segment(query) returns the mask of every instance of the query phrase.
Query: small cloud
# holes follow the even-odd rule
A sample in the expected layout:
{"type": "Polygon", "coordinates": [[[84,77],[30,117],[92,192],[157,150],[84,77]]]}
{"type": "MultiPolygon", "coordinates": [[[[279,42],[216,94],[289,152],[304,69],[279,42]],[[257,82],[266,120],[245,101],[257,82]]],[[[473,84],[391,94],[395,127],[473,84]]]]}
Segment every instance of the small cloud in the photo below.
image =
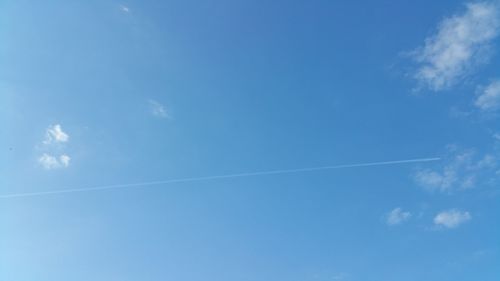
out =
{"type": "Polygon", "coordinates": [[[500,142],[500,133],[494,133],[493,135],[493,139],[498,142],[500,142]]]}
{"type": "Polygon", "coordinates": [[[454,169],[446,166],[442,172],[429,169],[422,170],[418,171],[415,175],[415,180],[421,185],[429,189],[436,189],[440,191],[448,191],[457,180],[457,175],[454,169]]]}
{"type": "Polygon", "coordinates": [[[60,168],[65,168],[69,166],[71,157],[64,153],[60,155],[60,152],[65,147],[60,145],[60,143],[64,143],[69,141],[69,135],[65,132],[63,130],[60,124],[50,125],[46,130],[45,135],[43,142],[44,146],[37,146],[38,149],[42,149],[43,153],[37,160],[40,165],[44,168],[48,170],[60,168]],[[53,154],[59,154],[58,157],[53,154]]]}
{"type": "Polygon", "coordinates": [[[46,131],[45,138],[46,139],[42,142],[45,144],[50,144],[54,142],[67,142],[69,139],[69,135],[62,130],[61,125],[57,124],[55,125],[49,126],[46,131]]]}
{"type": "Polygon", "coordinates": [[[130,11],[129,7],[128,7],[124,5],[120,5],[119,7],[122,12],[129,13],[130,11]]]}
{"type": "Polygon", "coordinates": [[[486,155],[471,167],[469,168],[478,170],[481,169],[488,169],[495,168],[497,165],[497,161],[496,157],[490,154],[486,154],[486,155]]]}
{"type": "Polygon", "coordinates": [[[453,85],[472,71],[475,66],[489,62],[491,45],[492,41],[498,36],[500,24],[498,5],[490,2],[474,2],[466,5],[466,10],[464,13],[455,15],[444,19],[439,25],[436,34],[426,39],[424,46],[418,49],[413,52],[414,58],[419,65],[414,77],[420,82],[435,91],[446,89],[453,85]]]}
{"type": "Polygon", "coordinates": [[[68,155],[64,154],[62,155],[58,158],[54,156],[47,153],[44,153],[40,158],[39,156],[38,162],[42,167],[48,170],[60,168],[65,168],[69,166],[70,157],[68,155]]]}
{"type": "Polygon", "coordinates": [[[165,106],[158,102],[150,99],[148,102],[151,114],[156,117],[161,118],[168,118],[169,116],[165,107],[165,106]]]}
{"type": "Polygon", "coordinates": [[[456,209],[452,209],[450,210],[444,211],[437,214],[434,219],[434,224],[438,226],[443,226],[447,228],[455,228],[464,223],[470,220],[471,220],[471,216],[469,212],[465,211],[461,211],[456,209]]]}
{"type": "Polygon", "coordinates": [[[467,150],[459,149],[451,146],[448,150],[449,155],[444,159],[442,166],[434,169],[419,169],[414,175],[414,180],[421,186],[431,191],[450,192],[454,190],[462,190],[472,188],[479,184],[490,181],[497,176],[492,174],[498,165],[498,158],[491,154],[478,155],[476,151],[471,149],[467,150]]]}
{"type": "Polygon", "coordinates": [[[59,157],[59,160],[62,165],[62,166],[67,167],[69,166],[69,163],[71,159],[67,154],[64,154],[59,157]]]}
{"type": "Polygon", "coordinates": [[[473,113],[473,111],[467,109],[467,110],[459,108],[455,106],[452,106],[449,113],[451,118],[458,118],[462,119],[469,118],[473,113]]]}
{"type": "Polygon", "coordinates": [[[410,219],[411,215],[411,213],[406,211],[404,211],[400,208],[399,207],[394,209],[386,215],[386,223],[389,225],[397,225],[402,223],[410,219]]]}
{"type": "Polygon", "coordinates": [[[39,163],[46,169],[53,169],[59,167],[59,163],[56,157],[53,156],[46,153],[44,153],[38,160],[39,163]]]}
{"type": "Polygon", "coordinates": [[[491,111],[498,110],[500,107],[500,80],[495,80],[487,86],[485,88],[476,100],[475,102],[475,106],[484,111],[491,111]]]}

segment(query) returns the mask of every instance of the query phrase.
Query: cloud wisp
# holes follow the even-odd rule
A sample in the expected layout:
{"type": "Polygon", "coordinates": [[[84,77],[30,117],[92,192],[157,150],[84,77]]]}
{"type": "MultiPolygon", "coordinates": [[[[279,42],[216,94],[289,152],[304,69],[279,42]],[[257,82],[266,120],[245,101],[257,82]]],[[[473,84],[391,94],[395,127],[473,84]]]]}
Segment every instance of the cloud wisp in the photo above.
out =
{"type": "Polygon", "coordinates": [[[484,111],[490,111],[488,112],[495,111],[500,109],[500,80],[496,80],[487,85],[481,93],[477,98],[475,102],[475,106],[484,111]]]}
{"type": "Polygon", "coordinates": [[[127,6],[123,5],[119,5],[120,10],[125,13],[129,13],[130,12],[130,8],[127,6]]]}
{"type": "Polygon", "coordinates": [[[446,193],[450,193],[457,190],[463,190],[473,188],[478,185],[482,184],[486,181],[491,180],[495,175],[499,159],[492,154],[487,154],[479,155],[476,151],[471,149],[467,150],[459,149],[451,145],[448,152],[451,156],[447,157],[442,166],[434,169],[427,168],[417,170],[413,177],[416,183],[430,191],[437,191],[446,193]]]}
{"type": "Polygon", "coordinates": [[[448,228],[455,228],[468,221],[472,218],[469,212],[465,211],[461,211],[457,209],[450,209],[452,210],[443,211],[437,214],[434,218],[434,223],[436,226],[440,226],[448,228]]]}
{"type": "Polygon", "coordinates": [[[414,78],[427,87],[435,91],[443,90],[452,86],[457,83],[457,81],[473,71],[474,67],[487,62],[491,56],[491,45],[493,41],[499,34],[500,22],[498,5],[492,2],[474,2],[466,5],[466,11],[461,14],[454,15],[445,19],[438,25],[437,32],[433,35],[425,39],[425,44],[413,52],[413,56],[418,65],[414,78]]]}
{"type": "Polygon", "coordinates": [[[402,208],[398,207],[389,212],[386,216],[386,223],[391,226],[400,224],[410,219],[411,217],[411,213],[407,211],[403,211],[402,208]]]}
{"type": "Polygon", "coordinates": [[[148,102],[150,113],[154,116],[158,118],[163,118],[161,119],[169,118],[169,115],[164,105],[157,101],[150,99],[148,102]]]}

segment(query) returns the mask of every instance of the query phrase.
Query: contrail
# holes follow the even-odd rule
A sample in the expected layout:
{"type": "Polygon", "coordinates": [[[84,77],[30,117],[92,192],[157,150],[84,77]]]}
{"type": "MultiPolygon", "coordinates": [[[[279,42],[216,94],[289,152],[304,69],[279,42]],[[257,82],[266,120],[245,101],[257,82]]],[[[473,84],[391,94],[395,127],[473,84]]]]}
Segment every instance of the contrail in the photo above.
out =
{"type": "Polygon", "coordinates": [[[46,191],[21,193],[16,193],[0,195],[0,199],[20,197],[30,197],[46,195],[93,191],[124,188],[132,187],[147,186],[176,183],[192,182],[212,180],[232,178],[247,177],[267,175],[288,174],[324,170],[341,169],[361,167],[377,166],[424,162],[439,161],[441,158],[420,158],[416,159],[412,159],[391,161],[375,162],[338,165],[291,169],[290,169],[250,172],[233,174],[196,177],[172,179],[157,181],[141,182],[122,184],[106,185],[82,188],[59,189],[46,191]]]}

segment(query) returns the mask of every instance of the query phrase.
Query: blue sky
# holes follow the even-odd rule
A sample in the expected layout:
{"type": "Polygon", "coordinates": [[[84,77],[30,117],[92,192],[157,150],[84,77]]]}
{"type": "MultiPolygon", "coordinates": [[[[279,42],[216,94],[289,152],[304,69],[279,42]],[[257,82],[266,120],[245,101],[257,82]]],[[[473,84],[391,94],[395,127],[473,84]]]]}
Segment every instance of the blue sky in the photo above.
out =
{"type": "Polygon", "coordinates": [[[101,280],[202,280],[421,281],[470,280],[495,281],[500,278],[499,184],[500,176],[500,53],[500,2],[491,1],[161,1],[5,1],[0,2],[0,200],[0,280],[26,281],[101,280]],[[424,158],[439,157],[439,161],[400,164],[129,187],[106,190],[12,197],[20,194],[252,172],[424,158]]]}

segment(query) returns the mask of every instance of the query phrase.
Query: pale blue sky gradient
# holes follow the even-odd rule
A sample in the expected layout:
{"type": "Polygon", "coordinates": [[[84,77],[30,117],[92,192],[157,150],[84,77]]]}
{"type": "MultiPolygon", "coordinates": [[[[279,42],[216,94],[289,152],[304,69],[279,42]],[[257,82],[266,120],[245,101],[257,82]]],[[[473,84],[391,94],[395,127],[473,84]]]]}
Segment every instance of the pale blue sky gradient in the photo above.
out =
{"type": "MultiPolygon", "coordinates": [[[[500,78],[496,17],[494,12],[485,26],[493,35],[478,43],[449,42],[488,51],[471,54],[482,63],[463,62],[464,70],[448,88],[439,89],[415,74],[433,59],[419,61],[416,57],[434,37],[447,20],[454,17],[467,25],[472,9],[461,1],[110,1],[5,1],[0,4],[0,195],[275,170],[432,157],[441,157],[442,161],[178,183],[144,187],[0,199],[0,281],[160,280],[193,281],[217,280],[280,281],[392,281],[497,281],[500,277],[499,179],[500,145],[498,110],[483,110],[473,103],[494,80],[500,78]],[[69,139],[47,141],[47,131],[59,125],[69,139]],[[52,166],[39,159],[45,154],[56,159],[52,166]],[[58,157],[71,157],[67,166],[58,157]]],[[[489,11],[497,9],[496,2],[479,2],[489,11]]]]}

